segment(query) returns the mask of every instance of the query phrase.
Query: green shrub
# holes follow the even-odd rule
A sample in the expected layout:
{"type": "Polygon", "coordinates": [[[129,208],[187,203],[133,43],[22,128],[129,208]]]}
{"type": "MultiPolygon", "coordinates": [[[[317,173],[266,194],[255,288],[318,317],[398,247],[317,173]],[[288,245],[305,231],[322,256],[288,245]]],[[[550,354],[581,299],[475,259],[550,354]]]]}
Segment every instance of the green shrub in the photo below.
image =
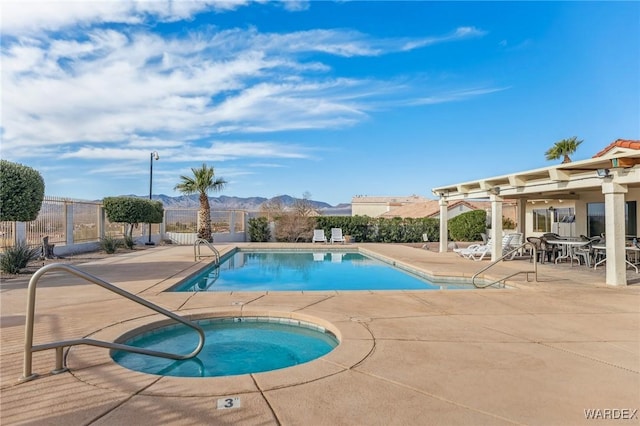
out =
{"type": "Polygon", "coordinates": [[[475,210],[460,214],[448,220],[449,237],[454,241],[477,241],[481,239],[481,235],[479,234],[486,232],[486,212],[483,210],[475,210]]]}
{"type": "Polygon", "coordinates": [[[38,258],[41,252],[41,247],[30,248],[25,242],[20,242],[15,246],[6,248],[2,254],[0,254],[0,270],[7,273],[16,274],[23,268],[27,266],[29,262],[38,258]]]}
{"type": "Polygon", "coordinates": [[[103,202],[106,214],[109,221],[115,223],[123,223],[127,224],[127,230],[125,234],[132,236],[133,227],[139,223],[161,223],[163,219],[163,207],[162,202],[133,197],[104,197],[103,202]]]}
{"type": "Polygon", "coordinates": [[[25,222],[32,221],[36,219],[41,208],[45,190],[44,181],[39,172],[29,167],[4,160],[0,160],[0,221],[21,221],[25,222]]]}
{"type": "Polygon", "coordinates": [[[366,216],[320,216],[316,218],[316,229],[324,229],[326,235],[330,235],[331,228],[342,228],[344,235],[349,235],[357,242],[415,243],[423,241],[422,235],[427,233],[430,241],[439,241],[439,220],[432,218],[373,218],[366,216]]]}
{"type": "Polygon", "coordinates": [[[255,242],[268,242],[271,237],[268,221],[266,217],[260,217],[256,218],[251,218],[248,220],[249,232],[250,241],[255,242]]]}
{"type": "Polygon", "coordinates": [[[100,239],[100,248],[108,254],[112,254],[116,252],[116,250],[124,244],[122,240],[115,238],[111,236],[106,236],[100,239]]]}

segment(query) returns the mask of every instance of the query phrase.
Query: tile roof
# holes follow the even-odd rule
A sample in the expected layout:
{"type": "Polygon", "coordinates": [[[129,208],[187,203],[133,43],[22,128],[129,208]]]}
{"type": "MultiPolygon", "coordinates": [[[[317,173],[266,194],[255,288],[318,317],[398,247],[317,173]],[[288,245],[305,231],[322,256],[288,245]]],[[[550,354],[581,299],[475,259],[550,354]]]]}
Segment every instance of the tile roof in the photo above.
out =
{"type": "MultiPolygon", "coordinates": [[[[380,215],[379,217],[390,218],[396,217],[411,218],[434,217],[439,217],[440,208],[438,200],[432,200],[425,202],[420,202],[408,204],[394,208],[387,212],[380,215]]],[[[448,204],[448,211],[460,206],[465,206],[470,210],[485,210],[491,207],[491,202],[487,201],[477,201],[459,200],[448,204]]],[[[504,206],[512,206],[515,210],[515,203],[505,199],[504,206]]],[[[506,213],[502,215],[515,219],[515,214],[506,213]]]]}
{"type": "Polygon", "coordinates": [[[357,203],[361,204],[370,203],[387,203],[392,204],[401,205],[405,203],[411,203],[428,201],[428,199],[417,195],[405,196],[366,196],[359,195],[352,197],[352,203],[357,203]]]}
{"type": "Polygon", "coordinates": [[[635,150],[640,150],[640,140],[632,140],[618,139],[593,156],[593,158],[600,157],[613,150],[616,148],[630,149],[635,150]]]}

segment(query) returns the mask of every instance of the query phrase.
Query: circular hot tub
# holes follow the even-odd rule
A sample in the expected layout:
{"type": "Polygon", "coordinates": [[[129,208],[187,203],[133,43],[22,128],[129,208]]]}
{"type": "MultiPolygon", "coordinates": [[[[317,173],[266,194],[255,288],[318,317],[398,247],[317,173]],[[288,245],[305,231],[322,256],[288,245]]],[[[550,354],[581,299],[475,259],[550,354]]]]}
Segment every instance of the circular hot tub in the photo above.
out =
{"type": "MultiPolygon", "coordinates": [[[[306,321],[288,318],[258,316],[240,317],[208,318],[194,321],[205,331],[205,344],[200,353],[194,358],[179,361],[123,351],[113,350],[110,355],[114,361],[129,369],[145,373],[167,376],[190,377],[209,377],[226,376],[264,372],[289,367],[308,362],[330,353],[340,342],[334,333],[319,325],[306,321]]],[[[127,333],[129,337],[117,342],[133,346],[159,351],[186,355],[198,345],[198,335],[194,330],[181,324],[176,324],[127,333]]]]}

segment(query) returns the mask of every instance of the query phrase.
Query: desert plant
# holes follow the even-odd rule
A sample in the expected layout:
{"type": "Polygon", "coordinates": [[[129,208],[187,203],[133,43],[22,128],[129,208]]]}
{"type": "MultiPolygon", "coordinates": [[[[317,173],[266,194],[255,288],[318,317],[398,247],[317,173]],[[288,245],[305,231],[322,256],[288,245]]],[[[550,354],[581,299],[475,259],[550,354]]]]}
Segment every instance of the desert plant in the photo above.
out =
{"type": "Polygon", "coordinates": [[[122,240],[124,245],[126,248],[131,250],[134,249],[135,245],[136,245],[135,241],[132,236],[128,235],[125,235],[123,240],[122,240]]]}
{"type": "Polygon", "coordinates": [[[117,249],[123,245],[123,241],[116,238],[112,236],[106,236],[100,239],[100,248],[106,252],[107,254],[111,254],[115,253],[117,249]]]}
{"type": "Polygon", "coordinates": [[[0,254],[0,270],[7,273],[16,274],[23,268],[27,266],[29,262],[38,258],[41,252],[41,247],[30,248],[25,242],[19,242],[16,246],[6,248],[2,254],[0,254]]]}
{"type": "Polygon", "coordinates": [[[285,212],[276,220],[276,226],[275,237],[277,242],[290,242],[311,241],[315,222],[315,217],[301,216],[293,212],[285,212]]]}
{"type": "Polygon", "coordinates": [[[249,227],[249,231],[250,241],[255,242],[268,242],[271,237],[268,221],[266,217],[258,217],[256,218],[250,218],[248,222],[249,227]]]}

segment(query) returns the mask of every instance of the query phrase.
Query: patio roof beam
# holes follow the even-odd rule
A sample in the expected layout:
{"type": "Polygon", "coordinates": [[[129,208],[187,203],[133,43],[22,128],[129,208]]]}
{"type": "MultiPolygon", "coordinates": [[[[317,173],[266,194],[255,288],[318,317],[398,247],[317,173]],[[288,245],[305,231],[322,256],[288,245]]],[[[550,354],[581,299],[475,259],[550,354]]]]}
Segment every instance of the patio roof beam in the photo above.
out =
{"type": "Polygon", "coordinates": [[[571,175],[567,170],[555,169],[550,169],[549,172],[549,178],[553,181],[569,181],[571,177],[571,175]]]}
{"type": "Polygon", "coordinates": [[[523,187],[527,184],[527,180],[524,175],[512,175],[508,177],[508,178],[510,185],[514,187],[523,187]]]}

